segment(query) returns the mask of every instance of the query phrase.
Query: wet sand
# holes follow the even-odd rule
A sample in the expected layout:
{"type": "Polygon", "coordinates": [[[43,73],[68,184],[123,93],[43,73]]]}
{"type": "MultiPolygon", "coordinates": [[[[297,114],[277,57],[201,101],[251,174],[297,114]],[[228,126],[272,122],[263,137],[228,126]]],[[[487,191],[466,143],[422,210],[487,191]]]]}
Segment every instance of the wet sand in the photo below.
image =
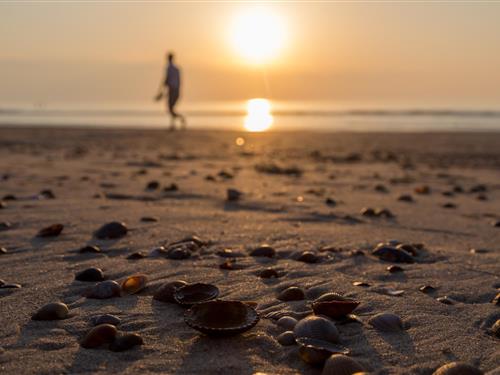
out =
{"type": "Polygon", "coordinates": [[[430,374],[442,364],[453,361],[470,363],[484,371],[500,371],[500,341],[488,332],[500,315],[500,307],[491,302],[500,289],[500,229],[492,224],[500,219],[500,134],[451,134],[285,133],[254,134],[208,131],[169,132],[165,131],[0,128],[0,199],[4,197],[5,208],[0,208],[0,222],[10,223],[0,230],[0,246],[8,251],[0,256],[0,280],[21,284],[21,289],[0,289],[0,372],[4,374],[53,373],[83,373],[254,374],[321,374],[321,370],[300,360],[297,345],[281,346],[275,339],[283,330],[274,323],[277,317],[285,315],[299,316],[309,310],[310,300],[332,290],[361,301],[355,312],[364,322],[379,312],[392,312],[404,319],[405,331],[384,334],[367,324],[339,324],[340,341],[366,370],[374,374],[430,374]],[[253,329],[235,337],[215,339],[203,335],[184,324],[182,307],[153,300],[152,295],[159,284],[176,279],[217,284],[221,298],[255,302],[261,319],[253,329]],[[120,331],[141,334],[145,344],[119,354],[105,349],[83,349],[78,343],[90,328],[89,318],[106,312],[121,317],[120,331]],[[74,281],[76,273],[88,267],[100,267],[111,281],[141,272],[149,277],[148,289],[130,296],[99,300],[81,297],[89,282],[74,281]],[[385,269],[392,264],[370,254],[377,243],[395,239],[405,243],[420,243],[425,246],[412,264],[399,264],[405,271],[391,274],[385,269]],[[193,234],[208,243],[185,260],[174,260],[156,256],[130,261],[126,256],[139,251],[148,254],[153,248],[174,242],[193,234]],[[71,318],[55,321],[33,321],[29,318],[42,305],[60,300],[69,306],[71,318]],[[92,233],[110,220],[126,222],[128,234],[117,240],[97,240],[92,233]],[[303,288],[309,300],[282,302],[275,298],[288,285],[303,288]],[[243,255],[235,260],[241,270],[222,270],[218,266],[227,259],[216,254],[225,247],[243,255]],[[275,258],[249,257],[249,250],[265,242],[277,250],[275,258]],[[65,225],[59,237],[37,238],[37,231],[56,222],[65,225]],[[391,218],[361,215],[362,208],[385,208],[395,216],[391,218]],[[304,250],[315,252],[320,262],[311,264],[295,260],[304,250]],[[260,279],[257,272],[267,267],[274,267],[282,276],[275,279],[260,279]],[[101,247],[102,254],[82,254],[77,250],[90,243],[101,247]],[[226,201],[228,187],[243,192],[239,200],[226,201]],[[427,284],[437,290],[427,295],[418,289],[427,284]],[[445,295],[454,301],[450,306],[436,300],[445,295]],[[50,189],[56,198],[38,195],[44,189],[50,189]],[[431,189],[428,195],[414,192],[425,185],[431,189]],[[145,189],[152,180],[159,183],[159,189],[145,189]],[[414,202],[397,200],[408,193],[414,202]],[[245,145],[237,146],[236,137],[244,137],[245,145]],[[155,217],[157,221],[142,221],[142,217],[155,217]],[[397,297],[389,294],[395,290],[404,292],[397,297]],[[369,286],[354,286],[357,281],[366,282],[369,286]]]}

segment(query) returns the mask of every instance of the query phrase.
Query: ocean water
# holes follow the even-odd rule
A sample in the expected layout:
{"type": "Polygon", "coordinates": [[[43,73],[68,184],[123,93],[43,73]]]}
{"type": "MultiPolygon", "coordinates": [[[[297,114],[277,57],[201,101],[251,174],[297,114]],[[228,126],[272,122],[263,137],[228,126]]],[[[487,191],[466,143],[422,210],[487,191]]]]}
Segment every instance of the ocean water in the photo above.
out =
{"type": "MultiPolygon", "coordinates": [[[[500,109],[472,109],[401,107],[397,108],[388,106],[383,108],[371,107],[342,106],[335,103],[274,102],[263,100],[268,103],[262,108],[249,106],[245,101],[237,102],[183,103],[178,110],[186,116],[188,128],[205,129],[218,129],[244,131],[260,129],[279,131],[311,130],[328,132],[343,131],[409,132],[450,131],[500,131],[500,109]]],[[[67,127],[78,126],[101,127],[146,128],[168,128],[170,121],[166,114],[162,103],[131,104],[127,103],[93,103],[37,105],[22,103],[0,104],[0,126],[56,126],[67,127]]]]}

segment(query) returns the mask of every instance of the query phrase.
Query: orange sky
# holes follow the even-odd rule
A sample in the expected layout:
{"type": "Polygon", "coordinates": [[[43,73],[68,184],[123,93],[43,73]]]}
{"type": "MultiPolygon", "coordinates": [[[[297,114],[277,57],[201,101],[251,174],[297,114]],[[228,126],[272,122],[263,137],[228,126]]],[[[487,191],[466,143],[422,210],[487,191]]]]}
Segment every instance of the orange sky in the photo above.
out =
{"type": "Polygon", "coordinates": [[[279,18],[284,24],[285,39],[276,58],[262,65],[250,64],[231,42],[235,20],[256,6],[248,3],[225,4],[175,3],[81,3],[0,3],[0,105],[12,102],[70,102],[148,102],[156,91],[161,75],[165,50],[172,50],[176,52],[184,77],[183,100],[187,102],[218,100],[240,100],[255,97],[269,97],[280,100],[317,100],[341,103],[382,105],[498,107],[500,103],[500,21],[500,4],[446,3],[437,4],[393,3],[288,3],[259,4],[260,8],[279,18]]]}

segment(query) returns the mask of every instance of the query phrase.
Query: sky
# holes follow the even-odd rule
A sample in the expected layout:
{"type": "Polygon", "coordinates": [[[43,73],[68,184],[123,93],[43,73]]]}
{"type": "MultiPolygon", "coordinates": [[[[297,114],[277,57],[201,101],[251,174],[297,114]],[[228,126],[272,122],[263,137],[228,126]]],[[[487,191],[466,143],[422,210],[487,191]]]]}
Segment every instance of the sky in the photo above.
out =
{"type": "Polygon", "coordinates": [[[500,3],[456,2],[425,3],[405,2],[392,3],[382,2],[265,2],[255,3],[107,2],[79,1],[71,2],[0,2],[0,107],[13,103],[62,104],[101,103],[150,103],[163,77],[165,51],[174,51],[183,77],[182,100],[189,103],[213,101],[242,100],[259,97],[282,101],[314,101],[349,107],[374,106],[395,107],[500,108],[500,3]],[[262,48],[262,43],[253,46],[258,36],[268,35],[264,43],[272,41],[270,55],[259,61],[252,60],[252,48],[262,48]],[[254,12],[264,16],[248,19],[254,12]]]}

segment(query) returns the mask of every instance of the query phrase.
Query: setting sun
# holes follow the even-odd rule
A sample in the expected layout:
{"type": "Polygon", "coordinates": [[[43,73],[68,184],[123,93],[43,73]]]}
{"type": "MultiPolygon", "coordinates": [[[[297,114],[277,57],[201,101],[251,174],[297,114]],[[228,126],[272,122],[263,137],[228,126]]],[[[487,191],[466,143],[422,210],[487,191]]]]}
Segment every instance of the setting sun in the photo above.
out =
{"type": "Polygon", "coordinates": [[[277,57],[285,42],[285,28],[282,19],[266,8],[253,8],[242,13],[235,18],[231,32],[233,45],[236,51],[248,62],[258,64],[266,63],[277,57]]]}
{"type": "Polygon", "coordinates": [[[246,130],[253,132],[260,132],[265,131],[269,129],[273,123],[273,117],[271,113],[271,106],[269,101],[265,99],[259,98],[255,98],[257,99],[252,99],[247,102],[247,116],[245,117],[244,126],[246,130]]]}

